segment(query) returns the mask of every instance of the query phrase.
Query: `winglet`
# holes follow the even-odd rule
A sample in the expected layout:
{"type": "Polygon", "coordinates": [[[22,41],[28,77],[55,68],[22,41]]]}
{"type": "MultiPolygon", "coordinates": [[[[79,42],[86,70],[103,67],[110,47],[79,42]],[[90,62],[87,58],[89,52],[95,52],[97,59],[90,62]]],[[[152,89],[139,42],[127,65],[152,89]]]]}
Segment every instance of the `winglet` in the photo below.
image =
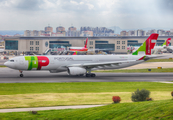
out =
{"type": "Polygon", "coordinates": [[[152,33],[148,38],[142,45],[142,46],[139,47],[138,50],[137,50],[131,55],[140,55],[138,54],[147,55],[151,55],[151,49],[153,49],[156,43],[158,36],[158,34],[156,33],[152,33]]]}
{"type": "Polygon", "coordinates": [[[88,39],[87,37],[84,48],[87,48],[87,45],[88,39]]]}
{"type": "Polygon", "coordinates": [[[168,38],[161,46],[169,46],[171,39],[172,38],[168,38]]]}

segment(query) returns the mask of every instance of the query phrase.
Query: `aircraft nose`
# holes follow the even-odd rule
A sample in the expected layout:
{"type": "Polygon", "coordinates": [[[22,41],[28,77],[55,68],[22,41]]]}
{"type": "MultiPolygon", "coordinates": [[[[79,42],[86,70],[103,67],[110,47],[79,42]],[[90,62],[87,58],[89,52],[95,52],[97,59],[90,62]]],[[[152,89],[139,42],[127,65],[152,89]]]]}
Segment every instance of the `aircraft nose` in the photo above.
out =
{"type": "Polygon", "coordinates": [[[5,62],[4,65],[8,67],[9,67],[9,63],[7,62],[5,62]]]}

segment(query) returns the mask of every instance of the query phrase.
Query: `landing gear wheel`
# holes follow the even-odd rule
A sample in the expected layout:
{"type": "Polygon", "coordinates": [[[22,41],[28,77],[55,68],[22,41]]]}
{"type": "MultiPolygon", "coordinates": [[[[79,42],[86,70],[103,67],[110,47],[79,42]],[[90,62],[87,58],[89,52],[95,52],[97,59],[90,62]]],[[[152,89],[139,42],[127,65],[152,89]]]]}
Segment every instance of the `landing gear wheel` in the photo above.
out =
{"type": "Polygon", "coordinates": [[[96,75],[94,73],[88,74],[87,72],[86,77],[95,77],[96,75]]]}
{"type": "Polygon", "coordinates": [[[95,77],[96,75],[95,74],[91,74],[91,77],[95,77]]]}
{"type": "Polygon", "coordinates": [[[24,71],[20,70],[19,69],[20,75],[20,77],[24,77],[23,76],[22,72],[24,71]]]}
{"type": "Polygon", "coordinates": [[[23,77],[23,74],[20,74],[20,77],[23,77]]]}
{"type": "Polygon", "coordinates": [[[90,77],[92,75],[90,74],[86,74],[86,77],[90,77]]]}

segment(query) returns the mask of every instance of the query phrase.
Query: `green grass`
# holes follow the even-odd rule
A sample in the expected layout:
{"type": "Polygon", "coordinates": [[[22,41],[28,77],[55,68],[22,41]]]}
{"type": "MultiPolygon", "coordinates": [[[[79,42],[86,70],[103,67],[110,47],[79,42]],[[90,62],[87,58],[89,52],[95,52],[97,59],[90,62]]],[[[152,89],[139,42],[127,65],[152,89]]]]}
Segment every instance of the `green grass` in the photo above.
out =
{"type": "Polygon", "coordinates": [[[131,101],[130,97],[132,92],[136,91],[136,89],[142,89],[144,88],[151,91],[151,95],[150,96],[155,100],[159,100],[168,99],[172,98],[170,94],[173,89],[173,84],[169,84],[152,82],[85,82],[79,83],[81,82],[77,83],[1,83],[0,86],[0,108],[6,108],[27,107],[52,106],[63,105],[68,105],[101,104],[108,104],[112,102],[112,96],[119,95],[122,99],[122,103],[128,102],[132,102],[131,101]]]}
{"type": "Polygon", "coordinates": [[[7,67],[4,65],[0,65],[0,67],[7,67]]]}
{"type": "Polygon", "coordinates": [[[145,62],[173,62],[173,59],[152,59],[147,61],[145,62]]]}
{"type": "Polygon", "coordinates": [[[23,119],[28,120],[34,119],[45,120],[68,120],[66,119],[73,120],[80,120],[78,119],[85,120],[135,120],[155,120],[153,119],[169,120],[173,119],[173,100],[164,100],[160,101],[150,101],[131,103],[124,103],[112,104],[105,106],[92,108],[80,109],[74,109],[58,110],[38,111],[38,113],[36,114],[32,114],[31,112],[7,113],[0,113],[0,119],[3,120],[19,120],[23,119]]]}
{"type": "Polygon", "coordinates": [[[149,90],[152,91],[172,91],[173,85],[173,84],[169,84],[153,82],[79,82],[77,83],[0,83],[0,95],[7,95],[22,94],[41,93],[92,93],[111,92],[132,92],[139,88],[140,89],[144,88],[149,90]]]}
{"type": "Polygon", "coordinates": [[[150,67],[151,71],[148,71],[148,69],[124,69],[110,70],[98,70],[93,72],[108,72],[123,73],[154,73],[169,72],[173,72],[173,68],[165,68],[159,69],[155,68],[151,68],[150,67]]]}

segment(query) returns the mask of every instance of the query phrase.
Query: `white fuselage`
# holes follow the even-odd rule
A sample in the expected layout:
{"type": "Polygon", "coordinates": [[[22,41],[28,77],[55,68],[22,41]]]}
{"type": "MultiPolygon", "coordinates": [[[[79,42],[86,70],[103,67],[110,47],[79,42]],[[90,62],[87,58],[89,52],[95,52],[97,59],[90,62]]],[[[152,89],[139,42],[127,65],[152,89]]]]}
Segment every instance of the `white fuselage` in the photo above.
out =
{"type": "MultiPolygon", "coordinates": [[[[87,64],[89,64],[92,70],[101,69],[115,69],[127,67],[144,62],[144,60],[137,60],[143,57],[143,55],[63,55],[53,56],[49,55],[51,56],[43,56],[49,59],[41,59],[37,60],[37,58],[34,60],[26,60],[26,58],[24,57],[30,57],[32,56],[21,56],[10,59],[9,61],[5,63],[5,65],[13,69],[25,71],[26,70],[38,70],[38,62],[41,62],[41,64],[45,64],[47,62],[49,63],[44,66],[42,66],[40,70],[56,70],[57,72],[66,71],[68,67],[74,67],[74,66],[86,68],[88,67],[84,65],[87,64]],[[92,66],[93,63],[93,68],[92,66]],[[11,59],[11,63],[10,61],[11,59]],[[30,69],[29,67],[30,65],[30,69]],[[109,63],[111,64],[108,64],[109,63]]],[[[40,56],[36,56],[34,57],[38,57],[40,56]]]]}

